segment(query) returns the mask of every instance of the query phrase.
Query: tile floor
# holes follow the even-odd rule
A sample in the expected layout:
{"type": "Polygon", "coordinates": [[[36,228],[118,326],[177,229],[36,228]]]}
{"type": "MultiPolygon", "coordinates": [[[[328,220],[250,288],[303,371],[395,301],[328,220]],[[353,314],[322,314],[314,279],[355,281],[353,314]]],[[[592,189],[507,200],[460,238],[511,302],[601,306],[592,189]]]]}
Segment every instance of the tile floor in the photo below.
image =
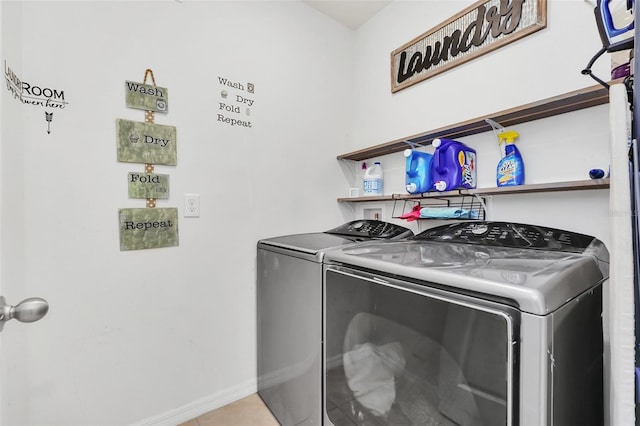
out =
{"type": "Polygon", "coordinates": [[[278,422],[271,413],[257,394],[253,394],[247,397],[229,404],[213,411],[206,413],[178,426],[279,426],[278,422]]]}

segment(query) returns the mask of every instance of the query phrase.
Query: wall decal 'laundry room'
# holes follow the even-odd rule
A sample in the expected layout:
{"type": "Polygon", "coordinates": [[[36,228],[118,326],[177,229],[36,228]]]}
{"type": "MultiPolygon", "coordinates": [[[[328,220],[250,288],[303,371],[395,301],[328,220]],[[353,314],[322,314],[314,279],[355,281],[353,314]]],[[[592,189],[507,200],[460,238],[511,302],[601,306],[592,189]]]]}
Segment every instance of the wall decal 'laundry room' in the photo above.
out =
{"type": "Polygon", "coordinates": [[[49,87],[24,81],[10,68],[5,59],[4,64],[4,72],[7,90],[13,98],[26,105],[46,108],[44,118],[45,118],[47,133],[51,134],[51,124],[53,120],[53,110],[63,110],[69,103],[65,98],[65,94],[64,90],[49,87]]]}

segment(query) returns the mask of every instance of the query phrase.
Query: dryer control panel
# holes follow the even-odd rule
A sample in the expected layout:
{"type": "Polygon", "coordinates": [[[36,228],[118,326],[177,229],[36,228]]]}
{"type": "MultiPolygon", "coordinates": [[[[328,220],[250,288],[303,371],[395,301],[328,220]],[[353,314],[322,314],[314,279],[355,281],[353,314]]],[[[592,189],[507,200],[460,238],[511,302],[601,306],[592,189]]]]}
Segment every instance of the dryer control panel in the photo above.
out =
{"type": "Polygon", "coordinates": [[[365,238],[384,239],[397,239],[410,237],[414,235],[410,229],[397,225],[383,221],[367,219],[363,219],[346,223],[330,230],[325,232],[330,234],[343,235],[365,238]]]}
{"type": "Polygon", "coordinates": [[[414,237],[413,240],[428,241],[443,241],[457,243],[486,245],[504,247],[541,249],[555,251],[582,253],[595,239],[594,237],[568,231],[540,226],[505,222],[486,222],[465,222],[437,227],[427,230],[414,237]]]}

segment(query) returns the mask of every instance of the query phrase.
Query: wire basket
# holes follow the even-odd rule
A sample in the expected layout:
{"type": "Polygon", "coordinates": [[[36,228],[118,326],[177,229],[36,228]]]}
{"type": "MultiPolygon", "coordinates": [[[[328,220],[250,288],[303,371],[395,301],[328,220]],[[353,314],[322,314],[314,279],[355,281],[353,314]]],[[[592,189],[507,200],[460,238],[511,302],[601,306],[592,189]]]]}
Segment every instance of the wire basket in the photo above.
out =
{"type": "Polygon", "coordinates": [[[392,213],[392,217],[396,219],[403,219],[410,221],[421,219],[454,220],[485,220],[485,202],[483,198],[475,195],[461,195],[460,197],[452,198],[442,198],[434,197],[422,198],[418,200],[413,199],[399,200],[395,200],[392,213]]]}

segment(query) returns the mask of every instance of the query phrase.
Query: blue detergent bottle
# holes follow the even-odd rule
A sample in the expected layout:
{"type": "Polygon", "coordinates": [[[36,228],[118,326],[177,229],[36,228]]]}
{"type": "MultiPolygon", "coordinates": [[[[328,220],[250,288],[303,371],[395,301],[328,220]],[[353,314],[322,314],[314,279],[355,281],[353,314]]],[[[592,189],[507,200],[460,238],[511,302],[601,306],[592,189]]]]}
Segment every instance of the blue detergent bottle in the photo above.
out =
{"type": "Polygon", "coordinates": [[[472,189],[476,187],[476,151],[461,142],[443,138],[433,139],[432,145],[436,148],[434,152],[431,164],[431,177],[433,189],[437,191],[448,191],[460,188],[472,189]]]}
{"type": "Polygon", "coordinates": [[[512,130],[508,130],[498,134],[499,144],[505,143],[505,151],[504,155],[498,164],[497,169],[496,181],[498,187],[507,186],[514,186],[524,184],[525,174],[524,163],[521,155],[514,142],[519,135],[518,133],[512,130]]]}
{"type": "Polygon", "coordinates": [[[428,153],[418,151],[414,149],[407,149],[403,152],[406,159],[406,166],[405,187],[407,192],[411,194],[416,194],[430,191],[432,186],[430,170],[431,166],[432,155],[428,153]]]}

